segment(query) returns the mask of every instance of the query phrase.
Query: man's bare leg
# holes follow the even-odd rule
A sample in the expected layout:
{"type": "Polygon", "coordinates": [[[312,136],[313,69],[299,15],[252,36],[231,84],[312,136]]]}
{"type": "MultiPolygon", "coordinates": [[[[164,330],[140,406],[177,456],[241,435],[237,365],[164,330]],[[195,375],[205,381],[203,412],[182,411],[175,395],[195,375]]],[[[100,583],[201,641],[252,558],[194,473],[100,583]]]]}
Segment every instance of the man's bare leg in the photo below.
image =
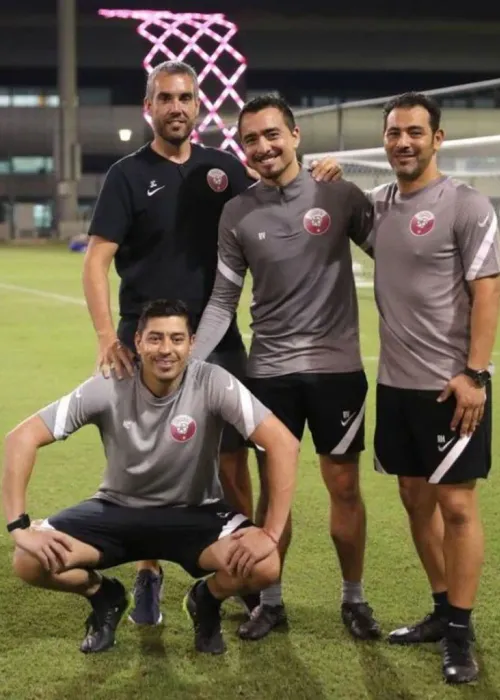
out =
{"type": "MultiPolygon", "coordinates": [[[[239,628],[239,636],[243,639],[255,641],[264,637],[274,628],[287,628],[287,619],[282,598],[281,577],[287,552],[291,542],[292,534],[292,515],[288,519],[279,544],[280,569],[279,578],[270,585],[263,588],[260,595],[260,605],[253,610],[249,620],[245,621],[239,628]]],[[[266,466],[266,457],[264,452],[256,449],[256,457],[258,465],[260,485],[260,492],[256,510],[255,521],[258,526],[263,526],[269,502],[269,491],[266,466]]]]}
{"type": "Polygon", "coordinates": [[[199,581],[191,588],[184,601],[184,608],[193,621],[195,632],[195,648],[201,652],[213,654],[222,654],[225,650],[225,646],[222,636],[220,622],[220,608],[222,601],[236,594],[243,595],[261,590],[266,587],[278,578],[280,569],[279,555],[277,550],[254,566],[250,576],[246,578],[232,576],[224,570],[227,548],[231,543],[230,537],[226,537],[207,548],[202,554],[199,561],[199,567],[210,570],[217,569],[217,572],[206,580],[199,581]]]}
{"type": "Polygon", "coordinates": [[[220,454],[220,477],[225,499],[234,511],[242,514],[251,520],[253,517],[253,495],[248,460],[248,449],[244,447],[234,452],[225,452],[220,454]]]}
{"type": "Polygon", "coordinates": [[[440,506],[437,499],[437,487],[421,477],[399,477],[399,489],[401,499],[407,513],[414,545],[430,584],[434,603],[434,611],[417,623],[394,630],[389,634],[389,642],[397,644],[408,644],[434,642],[439,641],[442,637],[447,611],[447,591],[444,552],[443,553],[444,531],[444,524],[440,506]]]}
{"type": "Polygon", "coordinates": [[[92,610],[87,620],[87,631],[80,648],[83,653],[92,653],[104,651],[114,645],[116,627],[127,608],[129,600],[124,587],[118,580],[104,577],[92,569],[98,564],[100,555],[96,549],[74,538],[70,538],[72,547],[65,570],[58,572],[47,571],[36,557],[18,548],[15,550],[13,564],[14,571],[18,577],[30,585],[51,590],[81,595],[89,600],[92,610]]]}
{"type": "Polygon", "coordinates": [[[342,574],[342,619],[349,632],[356,638],[366,640],[379,638],[381,634],[380,628],[373,616],[371,608],[366,604],[362,583],[366,537],[366,514],[359,483],[359,454],[349,454],[341,456],[320,455],[321,473],[330,497],[330,534],[336,551],[342,574]]]}

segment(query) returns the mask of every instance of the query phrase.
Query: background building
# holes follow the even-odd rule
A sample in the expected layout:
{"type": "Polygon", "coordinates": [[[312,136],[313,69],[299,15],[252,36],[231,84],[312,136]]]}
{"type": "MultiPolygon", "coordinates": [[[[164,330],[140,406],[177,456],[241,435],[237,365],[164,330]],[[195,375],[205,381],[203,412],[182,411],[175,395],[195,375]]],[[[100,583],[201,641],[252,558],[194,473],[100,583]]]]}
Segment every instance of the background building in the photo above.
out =
{"type": "MultiPolygon", "coordinates": [[[[239,26],[237,45],[248,61],[244,85],[245,97],[271,90],[279,90],[299,113],[305,151],[376,147],[380,142],[380,104],[340,112],[334,108],[348,101],[368,99],[412,89],[430,89],[498,78],[500,61],[500,9],[494,4],[450,7],[423,2],[412,7],[410,18],[407,5],[384,3],[384,10],[365,0],[342,6],[323,0],[296,1],[254,0],[244,6],[229,0],[190,2],[191,12],[222,12],[239,26]]],[[[17,0],[1,10],[0,25],[0,219],[13,221],[15,208],[40,228],[51,228],[53,219],[55,153],[59,135],[57,72],[57,0],[17,0]]],[[[78,184],[79,216],[89,215],[104,174],[113,161],[143,144],[150,135],[140,109],[146,74],[141,64],[149,44],[137,34],[135,20],[107,19],[98,15],[99,8],[165,9],[165,2],[126,2],[83,0],[77,3],[78,130],[81,158],[81,177],[78,184]],[[130,141],[119,140],[120,129],[131,130],[130,141]]],[[[499,133],[500,84],[439,96],[446,113],[447,137],[455,139],[499,133]]],[[[168,10],[186,11],[185,0],[170,0],[168,10]]],[[[230,122],[236,114],[225,114],[230,122]]]]}

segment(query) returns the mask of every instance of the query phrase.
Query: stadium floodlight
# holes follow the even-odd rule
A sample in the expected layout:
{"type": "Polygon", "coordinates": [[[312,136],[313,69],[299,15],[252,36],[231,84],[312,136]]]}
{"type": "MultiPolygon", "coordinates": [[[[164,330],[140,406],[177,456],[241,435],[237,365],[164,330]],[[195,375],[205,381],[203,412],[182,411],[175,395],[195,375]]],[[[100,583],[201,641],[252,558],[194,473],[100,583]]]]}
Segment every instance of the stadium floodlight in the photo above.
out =
{"type": "Polygon", "coordinates": [[[126,142],[130,141],[130,140],[132,136],[132,130],[124,128],[118,130],[118,133],[120,141],[126,142]]]}
{"type": "Polygon", "coordinates": [[[223,139],[220,148],[225,149],[230,148],[243,160],[244,155],[235,139],[236,127],[226,125],[220,112],[243,108],[244,101],[236,89],[236,85],[243,75],[247,66],[246,58],[230,43],[239,29],[235,24],[227,20],[223,14],[177,13],[166,11],[142,10],[116,10],[100,9],[99,14],[106,18],[132,19],[138,21],[137,33],[152,44],[143,61],[143,65],[148,74],[153,70],[155,64],[163,60],[176,60],[190,62],[190,56],[202,61],[203,67],[199,72],[200,100],[206,112],[193,135],[194,142],[200,140],[200,135],[210,126],[215,126],[220,130],[223,139]],[[203,82],[209,77],[218,79],[218,94],[209,97],[203,87],[203,82]],[[227,69],[229,57],[232,67],[227,69]]]}

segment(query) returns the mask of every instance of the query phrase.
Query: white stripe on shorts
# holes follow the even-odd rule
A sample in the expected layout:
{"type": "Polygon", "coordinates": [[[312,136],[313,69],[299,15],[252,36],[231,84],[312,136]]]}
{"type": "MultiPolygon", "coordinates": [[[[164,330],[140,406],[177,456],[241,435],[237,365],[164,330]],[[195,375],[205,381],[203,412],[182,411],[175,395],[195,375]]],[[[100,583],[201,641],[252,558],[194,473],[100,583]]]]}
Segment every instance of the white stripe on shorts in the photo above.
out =
{"type": "Polygon", "coordinates": [[[246,516],[239,514],[235,514],[224,526],[221,531],[218,539],[221,539],[229,535],[237,529],[241,524],[247,520],[246,516]]]}
{"type": "Polygon", "coordinates": [[[374,466],[376,471],[382,474],[389,474],[384,468],[375,452],[374,454],[374,466]]]}
{"type": "Polygon", "coordinates": [[[439,483],[448,471],[449,471],[465,449],[471,438],[470,434],[469,436],[460,437],[452,448],[447,454],[430,477],[428,481],[433,484],[439,483]]]}
{"type": "Polygon", "coordinates": [[[351,423],[348,429],[336,447],[334,447],[330,453],[332,456],[345,454],[348,450],[362,423],[365,414],[366,398],[355,419],[351,423]]]}
{"type": "Polygon", "coordinates": [[[55,529],[50,523],[48,518],[46,518],[40,522],[36,523],[36,525],[34,524],[37,529],[51,530],[55,530],[55,529]]]}

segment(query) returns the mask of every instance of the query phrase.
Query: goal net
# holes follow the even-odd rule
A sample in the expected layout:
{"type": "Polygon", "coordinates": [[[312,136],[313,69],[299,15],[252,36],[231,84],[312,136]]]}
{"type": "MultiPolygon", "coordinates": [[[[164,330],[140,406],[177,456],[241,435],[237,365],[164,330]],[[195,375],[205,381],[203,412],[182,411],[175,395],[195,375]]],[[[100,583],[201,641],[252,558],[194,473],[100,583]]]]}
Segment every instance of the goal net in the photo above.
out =
{"type": "MultiPolygon", "coordinates": [[[[442,172],[463,181],[476,188],[491,199],[496,210],[500,212],[500,135],[444,141],[438,156],[439,167],[442,172]]],[[[308,166],[316,160],[329,156],[334,156],[342,166],[345,178],[355,183],[363,190],[369,190],[393,180],[392,171],[386,159],[384,148],[374,148],[303,155],[303,165],[308,166]]],[[[370,290],[373,286],[373,264],[360,250],[353,246],[353,264],[358,288],[370,290]]]]}

